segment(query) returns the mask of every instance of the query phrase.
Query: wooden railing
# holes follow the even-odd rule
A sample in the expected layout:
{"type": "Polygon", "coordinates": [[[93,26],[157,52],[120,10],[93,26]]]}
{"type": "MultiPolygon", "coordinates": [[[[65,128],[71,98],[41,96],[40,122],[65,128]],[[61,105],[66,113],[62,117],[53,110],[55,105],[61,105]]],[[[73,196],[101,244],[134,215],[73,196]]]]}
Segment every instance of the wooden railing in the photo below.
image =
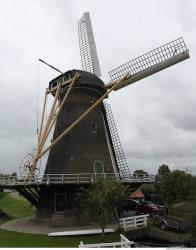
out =
{"type": "Polygon", "coordinates": [[[113,247],[113,248],[117,247],[126,248],[130,248],[134,243],[133,241],[129,241],[126,237],[121,234],[120,233],[120,237],[121,241],[119,242],[104,243],[90,244],[83,244],[83,242],[81,241],[79,246],[77,247],[82,248],[104,248],[113,247]]]}
{"type": "Polygon", "coordinates": [[[141,182],[141,183],[145,182],[150,183],[155,182],[155,176],[153,175],[137,175],[131,176],[133,175],[121,176],[120,174],[116,173],[105,173],[101,174],[89,173],[79,173],[77,174],[47,174],[36,176],[34,176],[31,180],[27,180],[24,176],[6,176],[0,177],[0,186],[6,186],[27,185],[33,185],[35,184],[40,185],[61,184],[75,184],[92,183],[103,180],[107,180],[118,181],[125,183],[134,183],[141,182]]]}
{"type": "Polygon", "coordinates": [[[147,222],[149,214],[147,214],[143,215],[136,216],[121,218],[119,219],[120,227],[123,228],[124,231],[127,231],[136,229],[140,228],[147,227],[147,222]]]}

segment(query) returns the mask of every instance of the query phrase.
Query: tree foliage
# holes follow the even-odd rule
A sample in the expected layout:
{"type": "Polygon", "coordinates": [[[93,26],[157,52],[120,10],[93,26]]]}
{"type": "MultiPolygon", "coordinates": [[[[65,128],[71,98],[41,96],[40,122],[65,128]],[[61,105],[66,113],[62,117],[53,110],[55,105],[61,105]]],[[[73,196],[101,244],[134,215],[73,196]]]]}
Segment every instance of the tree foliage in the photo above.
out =
{"type": "Polygon", "coordinates": [[[168,165],[162,164],[163,165],[159,166],[157,175],[156,176],[156,180],[159,181],[164,177],[170,174],[171,172],[171,170],[170,170],[168,165]]]}
{"type": "Polygon", "coordinates": [[[145,196],[149,196],[156,193],[156,189],[153,184],[142,184],[142,187],[141,185],[140,189],[145,196]]]}
{"type": "Polygon", "coordinates": [[[169,174],[165,175],[161,180],[160,187],[159,193],[160,192],[161,199],[165,201],[169,201],[171,203],[179,202],[189,200],[192,198],[193,194],[194,185],[192,176],[191,175],[179,170],[175,170],[169,174]]]}
{"type": "Polygon", "coordinates": [[[102,235],[104,235],[104,229],[107,223],[108,223],[112,220],[114,220],[117,214],[116,213],[116,209],[120,209],[126,200],[128,196],[127,189],[127,187],[122,184],[118,182],[110,181],[100,181],[90,186],[87,188],[80,188],[80,191],[77,196],[77,202],[79,207],[83,212],[83,213],[87,215],[87,214],[95,219],[96,219],[97,224],[101,225],[102,231],[102,235]]]}
{"type": "Polygon", "coordinates": [[[196,245],[196,212],[195,214],[196,208],[196,199],[195,197],[192,209],[192,213],[190,217],[191,221],[190,222],[192,226],[191,231],[192,237],[193,242],[194,240],[194,245],[196,245]]]}
{"type": "Polygon", "coordinates": [[[11,175],[11,176],[16,177],[17,177],[17,172],[13,172],[11,175]]]}
{"type": "Polygon", "coordinates": [[[136,170],[133,172],[133,176],[138,175],[144,175],[149,174],[147,172],[141,169],[140,170],[136,170]]]}

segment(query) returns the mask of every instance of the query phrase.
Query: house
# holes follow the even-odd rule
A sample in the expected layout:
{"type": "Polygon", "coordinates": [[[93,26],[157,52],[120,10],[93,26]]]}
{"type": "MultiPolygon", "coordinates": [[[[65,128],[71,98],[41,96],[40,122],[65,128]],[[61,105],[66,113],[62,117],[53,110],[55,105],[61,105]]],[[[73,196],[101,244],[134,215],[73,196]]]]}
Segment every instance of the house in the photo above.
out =
{"type": "Polygon", "coordinates": [[[141,191],[141,190],[138,189],[132,193],[129,197],[129,199],[139,200],[140,201],[144,201],[145,197],[144,195],[141,191]]]}

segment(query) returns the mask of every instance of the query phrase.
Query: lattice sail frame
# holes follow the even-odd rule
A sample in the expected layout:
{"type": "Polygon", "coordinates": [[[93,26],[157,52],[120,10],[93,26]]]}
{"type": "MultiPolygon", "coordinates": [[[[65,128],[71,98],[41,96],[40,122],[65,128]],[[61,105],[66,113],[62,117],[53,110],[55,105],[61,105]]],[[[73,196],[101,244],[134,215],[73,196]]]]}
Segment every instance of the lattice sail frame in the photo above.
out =
{"type": "Polygon", "coordinates": [[[101,72],[97,53],[94,36],[89,12],[85,12],[82,17],[78,22],[78,34],[80,51],[82,67],[83,70],[87,71],[96,75],[101,78],[101,72]]]}
{"type": "Polygon", "coordinates": [[[137,74],[154,66],[164,62],[175,57],[176,56],[186,52],[188,52],[188,50],[182,37],[179,38],[153,50],[128,62],[114,69],[109,72],[109,75],[112,81],[117,80],[128,74],[132,76],[137,74]]]}
{"type": "Polygon", "coordinates": [[[119,170],[119,173],[121,177],[130,177],[131,175],[130,168],[129,170],[128,164],[126,160],[120,139],[118,133],[115,122],[110,104],[105,101],[103,103],[104,114],[109,130],[111,141],[113,148],[115,156],[116,163],[119,170]]]}

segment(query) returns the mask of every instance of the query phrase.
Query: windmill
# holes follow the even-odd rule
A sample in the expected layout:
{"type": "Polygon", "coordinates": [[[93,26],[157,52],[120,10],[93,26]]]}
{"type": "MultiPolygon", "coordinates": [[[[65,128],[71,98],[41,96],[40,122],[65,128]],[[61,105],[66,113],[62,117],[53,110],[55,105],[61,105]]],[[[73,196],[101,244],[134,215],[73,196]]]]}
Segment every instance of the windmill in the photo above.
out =
{"type": "Polygon", "coordinates": [[[22,175],[20,180],[16,178],[12,179],[12,186],[33,203],[37,208],[37,217],[46,218],[53,218],[54,224],[73,225],[78,223],[82,223],[79,217],[74,200],[77,192],[78,185],[88,185],[101,178],[125,182],[135,187],[143,182],[151,181],[150,176],[143,176],[139,178],[132,176],[122,149],[110,106],[105,100],[112,91],[116,91],[142,79],[189,58],[189,52],[182,38],[177,39],[153,50],[122,65],[110,71],[109,74],[111,81],[105,84],[100,78],[101,74],[93,32],[89,13],[87,11],[78,22],[78,31],[82,68],[84,70],[70,70],[64,73],[49,64],[54,69],[61,74],[49,83],[49,88],[46,89],[37,146],[33,155],[28,155],[23,161],[21,168],[22,175]],[[39,170],[38,161],[48,152],[49,153],[43,177],[36,174],[39,170]],[[54,96],[53,103],[46,122],[44,124],[47,97],[50,93],[54,96]],[[49,146],[45,146],[46,141],[52,129],[54,128],[53,140],[49,146]]]}

